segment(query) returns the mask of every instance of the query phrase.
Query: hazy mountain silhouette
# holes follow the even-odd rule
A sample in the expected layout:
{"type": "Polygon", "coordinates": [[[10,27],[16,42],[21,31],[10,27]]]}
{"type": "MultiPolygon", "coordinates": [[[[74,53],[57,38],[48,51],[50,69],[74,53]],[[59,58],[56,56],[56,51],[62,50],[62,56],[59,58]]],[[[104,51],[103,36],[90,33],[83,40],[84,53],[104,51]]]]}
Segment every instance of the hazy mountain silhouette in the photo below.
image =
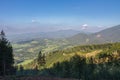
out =
{"type": "Polygon", "coordinates": [[[116,25],[118,26],[114,26],[103,30],[102,31],[91,34],[80,33],[73,36],[69,38],[66,39],[69,41],[71,42],[69,43],[76,44],[94,44],[99,43],[114,42],[120,42],[120,25],[116,25]]]}

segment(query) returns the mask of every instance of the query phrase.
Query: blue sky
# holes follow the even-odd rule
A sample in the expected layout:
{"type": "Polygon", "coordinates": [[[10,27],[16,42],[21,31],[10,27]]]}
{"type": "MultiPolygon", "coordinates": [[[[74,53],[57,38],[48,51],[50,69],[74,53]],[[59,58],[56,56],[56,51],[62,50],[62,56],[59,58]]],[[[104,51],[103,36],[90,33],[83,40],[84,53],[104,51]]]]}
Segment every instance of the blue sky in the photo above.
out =
{"type": "Polygon", "coordinates": [[[3,26],[5,25],[18,28],[23,28],[28,27],[33,29],[34,26],[41,29],[43,29],[43,27],[46,27],[44,30],[51,27],[55,29],[78,29],[81,25],[89,26],[94,26],[107,27],[115,25],[118,25],[120,20],[120,0],[0,0],[0,25],[3,26]],[[41,27],[42,25],[42,28],[41,27]]]}

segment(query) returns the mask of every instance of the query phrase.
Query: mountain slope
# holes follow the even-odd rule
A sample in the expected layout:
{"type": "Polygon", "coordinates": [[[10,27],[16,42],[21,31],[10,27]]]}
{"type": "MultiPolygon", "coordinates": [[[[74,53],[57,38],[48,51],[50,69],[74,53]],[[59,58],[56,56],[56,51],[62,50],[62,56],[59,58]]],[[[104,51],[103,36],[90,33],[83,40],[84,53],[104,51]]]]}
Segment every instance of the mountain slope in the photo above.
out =
{"type": "MultiPolygon", "coordinates": [[[[78,55],[83,56],[87,58],[94,57],[96,57],[100,54],[105,54],[103,53],[107,54],[105,55],[112,54],[117,51],[119,55],[120,43],[108,43],[106,44],[92,45],[77,46],[71,48],[60,50],[55,51],[51,52],[47,55],[46,56],[46,63],[45,67],[47,68],[52,67],[54,63],[66,61],[67,60],[68,62],[70,58],[77,54],[78,55]]],[[[30,63],[22,66],[26,67],[24,68],[26,69],[28,68],[29,69],[36,65],[36,60],[34,60],[30,63]]],[[[119,57],[120,57],[120,56],[116,56],[119,57]]],[[[116,55],[115,53],[114,55],[116,55]]]]}
{"type": "Polygon", "coordinates": [[[120,25],[119,25],[112,27],[101,31],[97,33],[94,34],[97,35],[98,35],[103,38],[107,41],[118,42],[120,41],[120,25]]]}
{"type": "Polygon", "coordinates": [[[69,38],[66,39],[72,44],[96,44],[100,43],[113,42],[120,42],[120,25],[119,25],[109,28],[106,29],[96,33],[90,34],[80,33],[69,38]]]}

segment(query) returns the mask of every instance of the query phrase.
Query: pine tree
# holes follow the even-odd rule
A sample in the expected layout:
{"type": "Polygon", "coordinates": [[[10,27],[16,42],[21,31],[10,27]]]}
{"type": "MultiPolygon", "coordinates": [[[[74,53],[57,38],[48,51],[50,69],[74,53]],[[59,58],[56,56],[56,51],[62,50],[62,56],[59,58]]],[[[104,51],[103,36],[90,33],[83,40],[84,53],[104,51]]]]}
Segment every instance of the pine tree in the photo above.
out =
{"type": "Polygon", "coordinates": [[[15,69],[13,67],[14,62],[13,55],[13,51],[12,47],[10,43],[6,38],[4,31],[2,30],[0,34],[0,74],[1,76],[10,75],[14,73],[15,71],[15,69]]]}
{"type": "Polygon", "coordinates": [[[41,50],[38,55],[37,60],[38,65],[44,66],[46,62],[45,59],[45,54],[44,56],[41,52],[41,50]]]}

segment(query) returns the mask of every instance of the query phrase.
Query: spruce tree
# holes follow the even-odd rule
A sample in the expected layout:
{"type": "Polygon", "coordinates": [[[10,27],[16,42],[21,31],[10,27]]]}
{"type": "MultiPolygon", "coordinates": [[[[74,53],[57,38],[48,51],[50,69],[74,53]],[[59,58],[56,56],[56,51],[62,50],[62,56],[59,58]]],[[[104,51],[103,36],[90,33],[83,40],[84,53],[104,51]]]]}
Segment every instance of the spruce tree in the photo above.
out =
{"type": "Polygon", "coordinates": [[[13,56],[13,52],[12,45],[10,43],[6,38],[4,31],[2,30],[0,34],[0,75],[3,76],[8,75],[12,75],[15,71],[15,69],[13,67],[14,61],[13,56]]]}
{"type": "Polygon", "coordinates": [[[41,50],[38,55],[37,60],[38,65],[44,66],[46,62],[45,57],[46,56],[41,53],[41,50]]]}

